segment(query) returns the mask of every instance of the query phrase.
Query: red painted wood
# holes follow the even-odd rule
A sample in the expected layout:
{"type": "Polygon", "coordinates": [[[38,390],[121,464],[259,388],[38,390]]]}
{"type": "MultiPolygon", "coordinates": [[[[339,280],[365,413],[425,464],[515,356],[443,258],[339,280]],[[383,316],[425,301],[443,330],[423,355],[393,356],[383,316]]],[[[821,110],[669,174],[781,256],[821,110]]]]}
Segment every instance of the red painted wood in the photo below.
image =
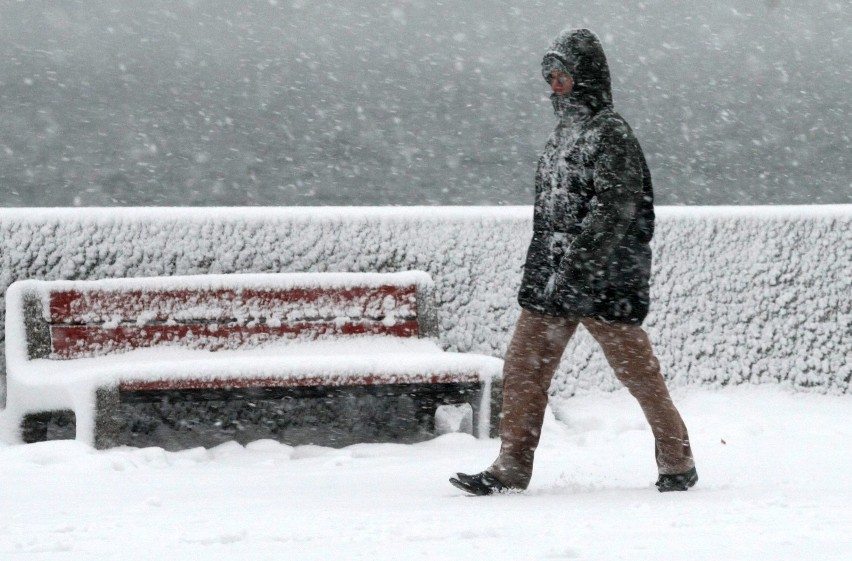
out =
{"type": "Polygon", "coordinates": [[[130,326],[107,328],[100,326],[72,326],[52,325],[51,332],[54,358],[67,359],[85,356],[98,356],[114,352],[154,346],[167,343],[179,343],[190,348],[217,350],[253,346],[278,339],[315,338],[325,335],[388,335],[400,337],[417,337],[420,330],[415,319],[387,325],[381,322],[371,321],[342,323],[332,322],[304,322],[271,326],[267,324],[219,325],[214,330],[210,324],[194,324],[130,326]]]}
{"type": "Polygon", "coordinates": [[[56,291],[50,295],[50,323],[78,324],[87,322],[93,315],[113,321],[133,322],[144,312],[148,322],[167,321],[176,314],[186,314],[196,310],[219,310],[213,317],[196,318],[212,321],[225,321],[256,314],[260,317],[286,317],[286,312],[315,305],[319,306],[360,310],[362,316],[369,310],[381,310],[384,299],[389,296],[394,298],[397,308],[407,304],[412,310],[416,310],[416,286],[381,286],[379,287],[270,289],[248,289],[244,290],[228,289],[190,289],[155,291],[56,291]]]}
{"type": "Polygon", "coordinates": [[[148,381],[140,380],[122,382],[119,387],[120,391],[186,390],[195,389],[215,389],[219,390],[272,387],[304,387],[327,386],[337,387],[391,384],[432,384],[455,383],[474,383],[482,381],[479,375],[473,372],[459,373],[423,374],[396,376],[397,375],[362,374],[339,376],[328,376],[314,375],[290,378],[272,377],[197,379],[179,379],[148,381]]]}

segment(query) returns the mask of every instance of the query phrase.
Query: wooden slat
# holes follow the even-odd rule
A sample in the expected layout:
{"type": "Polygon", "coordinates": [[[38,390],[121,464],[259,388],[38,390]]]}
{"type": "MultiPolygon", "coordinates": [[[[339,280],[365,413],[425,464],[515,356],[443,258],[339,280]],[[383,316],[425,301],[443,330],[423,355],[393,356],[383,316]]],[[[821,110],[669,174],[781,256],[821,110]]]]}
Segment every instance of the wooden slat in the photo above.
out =
{"type": "Polygon", "coordinates": [[[220,390],[254,388],[313,387],[318,386],[338,387],[380,385],[385,384],[433,384],[474,383],[481,382],[481,378],[476,372],[461,372],[456,373],[421,374],[394,376],[367,373],[363,374],[332,376],[313,375],[296,377],[269,377],[159,380],[152,381],[138,380],[122,381],[119,387],[120,391],[150,391],[173,390],[220,390]]]}
{"type": "Polygon", "coordinates": [[[136,322],[141,316],[148,322],[191,319],[211,321],[224,321],[247,317],[278,318],[285,320],[288,314],[311,308],[333,310],[338,317],[341,310],[363,317],[375,318],[384,315],[386,298],[392,298],[394,311],[411,310],[411,317],[416,316],[416,287],[387,285],[378,287],[267,289],[198,289],[189,289],[154,291],[133,290],[124,292],[99,290],[87,291],[55,291],[50,296],[50,323],[79,324],[109,322],[136,322]]]}
{"type": "Polygon", "coordinates": [[[216,350],[255,346],[278,339],[315,338],[326,335],[390,335],[400,337],[416,337],[420,333],[416,319],[386,325],[382,322],[372,321],[339,323],[335,322],[304,322],[271,326],[267,324],[241,325],[218,325],[215,329],[209,324],[192,324],[103,327],[99,326],[51,326],[52,358],[67,359],[88,356],[95,356],[170,343],[180,343],[188,348],[216,350]]]}

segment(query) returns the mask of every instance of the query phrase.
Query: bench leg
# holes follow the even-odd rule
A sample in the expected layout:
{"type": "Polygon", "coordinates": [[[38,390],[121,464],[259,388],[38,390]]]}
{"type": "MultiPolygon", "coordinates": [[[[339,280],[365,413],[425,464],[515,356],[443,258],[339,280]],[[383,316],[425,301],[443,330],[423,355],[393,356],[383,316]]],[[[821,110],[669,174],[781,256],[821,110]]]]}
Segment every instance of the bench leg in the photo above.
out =
{"type": "Polygon", "coordinates": [[[468,402],[473,410],[474,436],[478,438],[492,438],[498,436],[500,414],[502,403],[502,389],[498,380],[490,383],[482,382],[477,390],[471,392],[468,402]]]}
{"type": "Polygon", "coordinates": [[[30,443],[43,442],[47,440],[48,425],[52,418],[52,412],[44,412],[25,415],[22,420],[20,426],[22,441],[28,444],[30,443]]]}
{"type": "Polygon", "coordinates": [[[76,416],[74,411],[69,409],[54,410],[28,414],[24,416],[20,424],[21,437],[24,443],[30,443],[43,442],[49,440],[73,438],[73,431],[76,427],[76,416]],[[53,431],[48,427],[54,426],[53,431]]]}
{"type": "Polygon", "coordinates": [[[469,401],[473,411],[474,435],[478,438],[495,438],[499,436],[499,427],[502,416],[502,380],[494,380],[490,383],[482,383],[477,391],[472,392],[469,401]],[[485,427],[481,421],[485,421],[485,427]],[[487,419],[482,418],[487,415],[487,419]]]}
{"type": "Polygon", "coordinates": [[[119,391],[117,387],[112,388],[99,388],[96,390],[95,403],[96,413],[95,411],[94,445],[96,449],[105,449],[115,446],[117,443],[120,424],[119,413],[119,391]]]}
{"type": "Polygon", "coordinates": [[[490,411],[489,438],[497,438],[499,435],[499,429],[502,416],[503,394],[503,386],[502,379],[491,381],[490,396],[490,411]]]}

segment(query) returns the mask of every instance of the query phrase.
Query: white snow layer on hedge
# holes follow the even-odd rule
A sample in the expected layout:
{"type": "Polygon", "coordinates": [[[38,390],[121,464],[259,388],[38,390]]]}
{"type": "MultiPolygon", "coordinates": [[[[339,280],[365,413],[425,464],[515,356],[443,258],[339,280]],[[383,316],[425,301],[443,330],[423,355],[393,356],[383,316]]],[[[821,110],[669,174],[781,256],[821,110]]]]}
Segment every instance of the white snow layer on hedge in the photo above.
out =
{"type": "MultiPolygon", "coordinates": [[[[18,279],[89,279],[229,273],[427,271],[435,282],[441,345],[446,350],[482,353],[502,357],[519,311],[516,298],[524,255],[531,233],[531,207],[303,207],[249,209],[217,208],[0,209],[0,288],[18,279]]],[[[780,382],[827,393],[848,393],[852,374],[851,293],[852,259],[852,205],[784,207],[658,207],[651,312],[646,322],[665,374],[674,385],[780,382]]],[[[613,389],[618,385],[600,352],[582,328],[564,355],[551,390],[564,396],[589,388],[613,389]]]]}

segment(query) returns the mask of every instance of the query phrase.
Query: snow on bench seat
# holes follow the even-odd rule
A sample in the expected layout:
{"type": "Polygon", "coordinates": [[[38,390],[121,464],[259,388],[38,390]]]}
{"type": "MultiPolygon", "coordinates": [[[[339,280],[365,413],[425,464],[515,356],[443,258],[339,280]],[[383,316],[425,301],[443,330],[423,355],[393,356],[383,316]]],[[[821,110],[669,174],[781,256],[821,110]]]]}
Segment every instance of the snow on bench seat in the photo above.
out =
{"type": "Polygon", "coordinates": [[[494,434],[500,403],[501,360],[483,355],[444,352],[434,341],[436,317],[431,301],[432,281],[426,273],[306,273],[251,275],[215,275],[87,281],[18,281],[7,291],[7,418],[17,431],[27,417],[42,412],[71,409],[76,416],[77,438],[105,448],[114,443],[120,421],[115,417],[121,397],[165,391],[364,387],[410,387],[421,391],[454,388],[453,403],[469,403],[474,411],[474,433],[482,437],[494,434]]]}

